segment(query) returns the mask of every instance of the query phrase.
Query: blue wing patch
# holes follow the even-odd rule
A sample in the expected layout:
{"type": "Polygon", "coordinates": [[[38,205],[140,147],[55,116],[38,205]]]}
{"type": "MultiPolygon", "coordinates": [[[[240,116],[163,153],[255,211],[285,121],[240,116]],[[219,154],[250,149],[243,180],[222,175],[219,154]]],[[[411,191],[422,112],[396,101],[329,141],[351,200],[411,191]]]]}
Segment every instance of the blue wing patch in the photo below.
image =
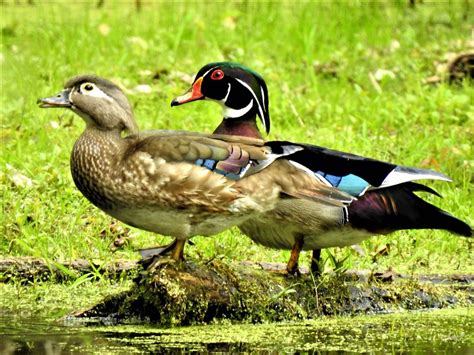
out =
{"type": "Polygon", "coordinates": [[[344,176],[337,176],[325,173],[321,171],[317,171],[316,174],[325,179],[330,185],[339,189],[353,196],[359,196],[371,185],[367,181],[355,175],[351,174],[344,176]]]}

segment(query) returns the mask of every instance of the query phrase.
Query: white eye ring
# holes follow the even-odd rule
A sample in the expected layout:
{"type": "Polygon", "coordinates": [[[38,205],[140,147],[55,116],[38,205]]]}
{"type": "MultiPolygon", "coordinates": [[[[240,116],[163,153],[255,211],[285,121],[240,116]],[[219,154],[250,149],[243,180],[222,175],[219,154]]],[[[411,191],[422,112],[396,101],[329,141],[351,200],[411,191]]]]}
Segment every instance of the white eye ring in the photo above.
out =
{"type": "Polygon", "coordinates": [[[92,83],[86,82],[88,83],[83,83],[80,88],[81,90],[79,91],[84,92],[90,92],[94,90],[95,89],[95,85],[92,83]]]}
{"type": "Polygon", "coordinates": [[[95,84],[90,82],[86,82],[82,84],[81,84],[78,91],[80,94],[91,97],[103,99],[108,101],[112,103],[113,99],[103,91],[95,84]]]}

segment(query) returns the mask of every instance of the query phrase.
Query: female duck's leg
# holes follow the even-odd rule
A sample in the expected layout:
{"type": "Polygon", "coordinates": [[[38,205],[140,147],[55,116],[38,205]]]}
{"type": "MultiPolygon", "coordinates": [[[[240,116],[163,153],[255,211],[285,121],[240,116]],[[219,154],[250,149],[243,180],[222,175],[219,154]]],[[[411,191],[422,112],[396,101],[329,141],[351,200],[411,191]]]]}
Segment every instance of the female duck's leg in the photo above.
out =
{"type": "Polygon", "coordinates": [[[171,252],[171,259],[178,261],[183,261],[184,259],[184,247],[186,243],[186,239],[175,239],[175,245],[172,251],[171,252]]]}
{"type": "Polygon", "coordinates": [[[303,236],[299,235],[295,237],[295,242],[292,248],[290,258],[287,265],[287,272],[290,274],[294,274],[298,272],[298,264],[299,256],[303,246],[303,236]]]}
{"type": "Polygon", "coordinates": [[[312,251],[311,269],[311,273],[312,271],[313,275],[318,276],[321,274],[321,270],[319,268],[319,264],[321,253],[321,249],[316,249],[312,251]]]}

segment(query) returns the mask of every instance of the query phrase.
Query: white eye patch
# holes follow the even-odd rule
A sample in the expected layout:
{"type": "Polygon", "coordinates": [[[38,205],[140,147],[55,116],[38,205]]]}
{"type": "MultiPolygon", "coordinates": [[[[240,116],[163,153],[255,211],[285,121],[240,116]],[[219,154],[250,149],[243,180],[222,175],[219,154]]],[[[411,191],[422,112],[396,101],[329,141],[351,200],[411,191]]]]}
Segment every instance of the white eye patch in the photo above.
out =
{"type": "Polygon", "coordinates": [[[78,90],[80,94],[98,98],[106,99],[106,100],[111,102],[114,100],[113,99],[93,83],[87,82],[82,84],[81,84],[78,90]]]}

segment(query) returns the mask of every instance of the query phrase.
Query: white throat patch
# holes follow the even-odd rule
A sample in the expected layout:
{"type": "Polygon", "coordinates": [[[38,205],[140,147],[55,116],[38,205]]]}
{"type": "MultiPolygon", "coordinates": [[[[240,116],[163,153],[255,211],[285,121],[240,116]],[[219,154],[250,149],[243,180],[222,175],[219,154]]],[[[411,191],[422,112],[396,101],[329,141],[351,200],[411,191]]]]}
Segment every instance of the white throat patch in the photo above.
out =
{"type": "Polygon", "coordinates": [[[233,109],[229,107],[228,107],[223,103],[222,102],[223,110],[223,114],[224,118],[236,118],[244,116],[246,114],[252,109],[254,100],[252,99],[248,104],[246,107],[239,109],[233,109]]]}
{"type": "Polygon", "coordinates": [[[211,100],[216,102],[220,104],[223,109],[223,114],[224,118],[237,118],[241,117],[245,115],[252,109],[254,100],[250,100],[250,101],[246,107],[239,109],[234,109],[227,106],[226,107],[226,102],[230,94],[231,90],[231,85],[229,82],[228,87],[228,89],[226,95],[223,99],[219,100],[211,100]]]}

